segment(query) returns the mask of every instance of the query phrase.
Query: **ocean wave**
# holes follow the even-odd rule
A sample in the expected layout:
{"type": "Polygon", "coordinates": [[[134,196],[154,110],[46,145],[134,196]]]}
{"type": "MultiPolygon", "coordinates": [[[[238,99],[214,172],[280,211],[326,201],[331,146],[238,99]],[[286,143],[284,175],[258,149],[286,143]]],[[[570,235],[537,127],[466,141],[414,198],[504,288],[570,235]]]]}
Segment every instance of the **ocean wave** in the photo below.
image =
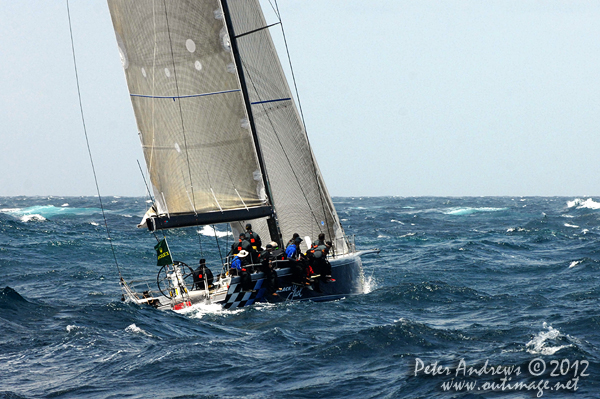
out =
{"type": "Polygon", "coordinates": [[[572,261],[569,266],[569,268],[572,268],[582,263],[583,261],[584,260],[580,260],[576,261],[572,261]]]}
{"type": "Polygon", "coordinates": [[[202,229],[197,231],[198,233],[206,236],[213,237],[216,235],[217,237],[221,237],[232,236],[232,232],[227,231],[225,232],[219,231],[215,229],[208,225],[204,225],[202,229]]]}
{"type": "Polygon", "coordinates": [[[142,334],[147,336],[151,336],[153,335],[136,326],[136,324],[132,324],[125,328],[126,333],[127,332],[139,334],[142,334]]]}
{"type": "Polygon", "coordinates": [[[481,207],[479,208],[467,207],[461,207],[457,208],[449,208],[441,212],[447,215],[455,215],[459,216],[466,215],[470,215],[475,213],[492,212],[496,212],[505,211],[509,209],[507,208],[481,207]]]}
{"type": "Polygon", "coordinates": [[[64,204],[59,207],[52,205],[41,205],[22,208],[12,208],[0,209],[0,213],[5,213],[18,218],[25,222],[31,221],[46,220],[55,216],[62,215],[68,215],[79,216],[92,215],[101,211],[97,208],[74,208],[68,207],[68,204],[64,204]]]}
{"type": "Polygon", "coordinates": [[[600,204],[599,202],[595,202],[592,198],[584,199],[577,198],[572,201],[567,201],[567,207],[570,208],[582,209],[583,208],[595,210],[600,209],[600,204]]]}
{"type": "Polygon", "coordinates": [[[545,355],[552,355],[559,351],[559,350],[573,346],[572,344],[551,346],[566,338],[565,336],[561,334],[559,330],[552,327],[545,322],[543,322],[543,327],[545,331],[542,331],[535,335],[530,341],[526,343],[526,349],[528,353],[536,355],[538,354],[545,355]]]}
{"type": "Polygon", "coordinates": [[[200,319],[208,315],[228,316],[246,311],[246,309],[244,308],[235,309],[231,310],[225,309],[219,304],[211,303],[196,303],[189,308],[179,313],[184,314],[191,318],[200,319]]]}
{"type": "Polygon", "coordinates": [[[518,227],[517,227],[515,228],[509,228],[508,227],[507,232],[528,232],[531,231],[524,228],[518,227]]]}
{"type": "Polygon", "coordinates": [[[66,327],[66,331],[69,333],[76,330],[80,329],[82,327],[80,327],[76,325],[69,325],[66,327]]]}
{"type": "Polygon", "coordinates": [[[23,222],[41,221],[45,221],[48,220],[41,215],[37,214],[33,214],[31,215],[25,215],[20,217],[20,220],[23,222]]]}

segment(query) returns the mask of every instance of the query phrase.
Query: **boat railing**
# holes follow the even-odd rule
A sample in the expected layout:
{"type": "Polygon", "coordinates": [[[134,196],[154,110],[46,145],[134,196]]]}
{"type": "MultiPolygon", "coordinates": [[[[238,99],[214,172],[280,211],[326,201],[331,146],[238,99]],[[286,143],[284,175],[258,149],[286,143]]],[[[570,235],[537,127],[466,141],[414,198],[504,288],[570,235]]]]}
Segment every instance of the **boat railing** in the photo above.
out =
{"type": "Polygon", "coordinates": [[[333,246],[333,251],[331,251],[331,257],[334,258],[339,255],[344,254],[352,253],[356,252],[355,235],[348,236],[344,234],[343,236],[337,238],[332,242],[333,246]]]}
{"type": "Polygon", "coordinates": [[[142,300],[146,299],[150,297],[156,297],[161,294],[157,291],[152,289],[150,284],[155,282],[152,280],[132,280],[128,282],[122,280],[123,288],[125,293],[133,299],[142,300]]]}
{"type": "MultiPolygon", "coordinates": [[[[225,260],[222,271],[222,275],[237,276],[238,274],[237,269],[231,267],[231,262],[236,255],[228,255],[225,260]]],[[[277,260],[273,260],[275,270],[276,269],[282,269],[290,266],[289,265],[290,259],[281,259],[277,260]]],[[[253,264],[249,264],[242,266],[251,273],[261,272],[262,263],[254,263],[253,264]]]]}

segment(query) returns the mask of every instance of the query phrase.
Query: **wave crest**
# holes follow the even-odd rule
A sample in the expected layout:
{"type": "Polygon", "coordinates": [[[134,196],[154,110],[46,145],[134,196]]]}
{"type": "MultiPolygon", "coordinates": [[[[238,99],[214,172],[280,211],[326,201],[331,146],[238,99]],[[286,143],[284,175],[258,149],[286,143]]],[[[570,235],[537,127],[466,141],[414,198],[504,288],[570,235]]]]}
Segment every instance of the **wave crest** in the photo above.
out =
{"type": "Polygon", "coordinates": [[[542,331],[535,335],[526,345],[527,351],[531,354],[552,355],[559,351],[559,350],[574,346],[571,344],[567,345],[551,346],[552,341],[559,341],[563,336],[558,329],[556,329],[544,322],[542,327],[547,331],[542,331]]]}
{"type": "Polygon", "coordinates": [[[599,202],[595,202],[592,198],[583,199],[579,198],[577,198],[572,201],[567,201],[567,207],[570,208],[582,209],[586,208],[587,209],[591,209],[595,210],[600,209],[600,204],[599,202]]]}
{"type": "Polygon", "coordinates": [[[505,211],[509,208],[504,208],[482,207],[478,208],[466,207],[461,207],[459,208],[450,208],[442,212],[447,215],[459,215],[457,216],[467,215],[484,212],[494,212],[505,211]]]}

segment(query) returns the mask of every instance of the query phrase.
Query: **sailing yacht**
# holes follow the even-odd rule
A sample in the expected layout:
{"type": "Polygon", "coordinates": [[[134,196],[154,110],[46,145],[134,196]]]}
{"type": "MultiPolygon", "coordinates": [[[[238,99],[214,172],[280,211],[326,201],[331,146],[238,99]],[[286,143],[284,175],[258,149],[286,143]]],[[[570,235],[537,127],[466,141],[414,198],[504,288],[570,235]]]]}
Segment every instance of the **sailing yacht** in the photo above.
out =
{"type": "Polygon", "coordinates": [[[226,309],[247,306],[259,301],[282,300],[330,300],[362,292],[362,262],[352,240],[346,236],[311,149],[306,131],[280,62],[266,21],[258,0],[187,0],[169,1],[147,0],[108,0],[109,7],[153,192],[153,206],[146,214],[141,224],[153,232],[184,227],[229,223],[235,237],[244,232],[245,223],[251,222],[254,230],[267,242],[271,241],[282,247],[295,232],[304,238],[302,250],[307,252],[312,239],[323,233],[334,246],[327,258],[332,267],[332,280],[303,286],[294,284],[290,267],[292,259],[275,263],[280,289],[277,297],[270,298],[265,289],[265,277],[259,268],[250,268],[254,289],[244,291],[237,276],[229,275],[229,258],[211,288],[207,283],[202,290],[189,283],[192,269],[180,262],[165,263],[159,271],[158,289],[141,292],[122,278],[121,283],[125,298],[136,303],[148,303],[162,309],[184,310],[199,302],[220,303],[226,309]]]}

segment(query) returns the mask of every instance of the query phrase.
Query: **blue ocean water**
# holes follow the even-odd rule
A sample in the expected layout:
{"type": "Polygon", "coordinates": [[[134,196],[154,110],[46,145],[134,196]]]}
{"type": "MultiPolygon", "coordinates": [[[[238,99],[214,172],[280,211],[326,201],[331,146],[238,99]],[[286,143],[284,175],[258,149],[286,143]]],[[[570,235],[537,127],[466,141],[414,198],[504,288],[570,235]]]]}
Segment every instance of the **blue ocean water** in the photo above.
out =
{"type": "MultiPolygon", "coordinates": [[[[148,205],[143,198],[103,198],[115,255],[108,240],[97,197],[0,197],[0,398],[465,398],[600,397],[600,252],[600,202],[591,198],[507,197],[460,198],[418,197],[334,198],[334,202],[348,234],[355,234],[358,249],[381,248],[380,255],[363,257],[366,293],[326,303],[298,302],[259,305],[229,312],[210,305],[184,315],[121,302],[116,263],[127,280],[155,276],[154,237],[136,226],[148,205]]],[[[167,233],[174,257],[193,266],[202,255],[216,272],[220,251],[226,252],[232,239],[222,224],[215,231],[208,227],[179,230],[167,233]]]]}

